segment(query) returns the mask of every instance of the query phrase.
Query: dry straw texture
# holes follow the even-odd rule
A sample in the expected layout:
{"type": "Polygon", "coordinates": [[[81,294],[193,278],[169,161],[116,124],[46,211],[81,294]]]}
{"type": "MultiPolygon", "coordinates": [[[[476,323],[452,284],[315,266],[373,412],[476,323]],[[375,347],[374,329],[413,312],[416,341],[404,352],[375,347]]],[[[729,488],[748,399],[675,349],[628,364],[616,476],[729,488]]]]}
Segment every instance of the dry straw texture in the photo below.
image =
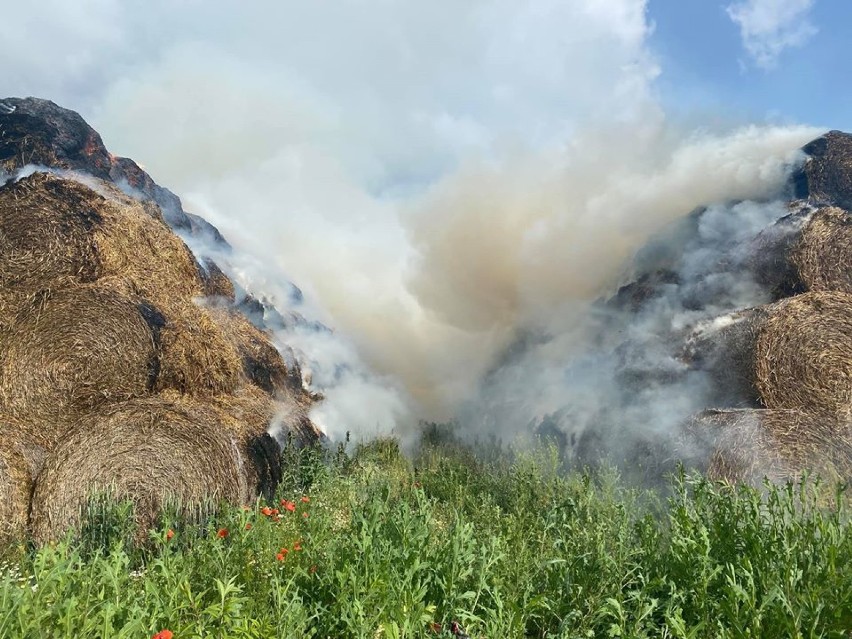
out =
{"type": "Polygon", "coordinates": [[[301,373],[292,352],[287,352],[289,364],[271,341],[271,337],[256,327],[242,314],[230,308],[219,306],[210,308],[210,312],[228,340],[239,354],[243,373],[249,382],[274,396],[293,396],[302,394],[301,373]]]}
{"type": "Polygon", "coordinates": [[[134,501],[136,523],[142,532],[153,524],[164,503],[178,503],[187,508],[198,508],[221,501],[237,504],[250,500],[244,461],[237,443],[221,425],[218,415],[201,404],[157,398],[133,400],[94,411],[82,418],[79,424],[45,461],[44,467],[36,482],[32,500],[31,529],[37,544],[60,538],[68,529],[79,525],[82,510],[91,494],[104,493],[134,501]]]}
{"type": "Polygon", "coordinates": [[[21,538],[26,528],[33,482],[40,471],[49,448],[54,443],[49,434],[38,425],[20,421],[5,416],[0,419],[0,498],[0,543],[8,543],[21,538]]]}
{"type": "Polygon", "coordinates": [[[852,216],[845,210],[834,207],[828,207],[817,210],[805,225],[802,231],[801,238],[792,251],[791,259],[805,288],[812,291],[840,291],[852,294],[852,216]]]}
{"type": "Polygon", "coordinates": [[[41,419],[55,428],[103,402],[126,399],[147,394],[155,379],[157,363],[154,335],[140,309],[140,304],[113,287],[99,284],[69,285],[56,291],[44,290],[30,297],[27,304],[20,309],[16,320],[10,327],[0,354],[0,394],[6,411],[20,418],[41,419]]]}
{"type": "Polygon", "coordinates": [[[164,311],[165,325],[159,330],[160,344],[160,367],[156,390],[175,389],[182,393],[200,396],[235,392],[242,380],[242,365],[239,355],[209,311],[190,300],[182,301],[174,299],[164,311]]]}
{"type": "Polygon", "coordinates": [[[839,292],[810,292],[788,299],[772,306],[768,317],[761,328],[756,347],[756,384],[766,408],[781,409],[800,409],[832,415],[847,412],[852,406],[852,295],[839,292]]]}
{"type": "Polygon", "coordinates": [[[684,449],[692,448],[690,453],[709,460],[706,470],[709,478],[735,483],[741,482],[759,484],[766,477],[773,481],[797,480],[804,471],[814,471],[831,480],[849,480],[852,476],[852,428],[847,420],[793,410],[708,410],[697,415],[688,426],[684,449]]]}
{"type": "Polygon", "coordinates": [[[230,302],[235,302],[235,292],[234,285],[228,277],[212,259],[207,258],[203,259],[201,275],[203,280],[204,295],[210,297],[218,297],[230,302]]]}

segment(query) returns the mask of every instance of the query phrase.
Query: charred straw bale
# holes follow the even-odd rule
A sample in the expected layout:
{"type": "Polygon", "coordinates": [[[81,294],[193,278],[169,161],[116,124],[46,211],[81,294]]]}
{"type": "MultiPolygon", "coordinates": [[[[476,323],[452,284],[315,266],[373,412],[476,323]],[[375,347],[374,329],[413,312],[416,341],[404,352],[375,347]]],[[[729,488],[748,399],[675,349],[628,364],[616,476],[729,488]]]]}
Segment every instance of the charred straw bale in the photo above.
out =
{"type": "Polygon", "coordinates": [[[160,347],[159,373],[155,390],[173,389],[185,394],[202,396],[234,392],[242,382],[242,363],[238,353],[208,309],[189,301],[182,301],[175,299],[163,311],[165,322],[159,333],[160,347]]]}
{"type": "Polygon", "coordinates": [[[165,504],[174,503],[190,511],[198,511],[222,501],[238,505],[251,499],[244,468],[246,463],[234,438],[223,428],[217,413],[200,404],[154,397],[132,400],[89,413],[47,459],[34,487],[30,523],[34,540],[39,544],[60,538],[66,531],[79,525],[83,508],[92,494],[105,493],[117,499],[129,499],[135,504],[135,523],[141,533],[151,527],[165,504]]]}
{"type": "Polygon", "coordinates": [[[768,409],[801,409],[833,415],[843,413],[852,408],[852,309],[852,294],[837,292],[811,292],[784,300],[770,307],[770,313],[761,328],[756,347],[756,384],[763,403],[768,409]]]}
{"type": "Polygon", "coordinates": [[[843,209],[835,207],[824,207],[814,211],[805,205],[760,234],[753,243],[751,265],[756,280],[769,290],[776,300],[807,291],[839,291],[852,293],[852,272],[848,267],[852,257],[852,214],[843,209]]]}
{"type": "Polygon", "coordinates": [[[148,394],[157,375],[157,357],[154,334],[146,318],[144,305],[123,292],[117,282],[113,287],[106,282],[86,285],[73,284],[57,290],[43,290],[30,297],[9,329],[0,353],[0,395],[6,411],[18,418],[44,421],[47,427],[61,429],[80,414],[108,401],[118,401],[148,394]]]}
{"type": "Polygon", "coordinates": [[[845,481],[852,477],[852,430],[848,421],[835,417],[792,410],[707,410],[694,417],[687,427],[682,452],[693,458],[703,456],[706,460],[706,473],[711,479],[735,483],[761,484],[764,477],[776,482],[796,480],[806,471],[816,472],[828,479],[845,481]]]}
{"type": "Polygon", "coordinates": [[[802,167],[795,172],[792,179],[796,197],[803,198],[818,204],[832,204],[852,210],[852,135],[838,131],[831,131],[806,145],[803,149],[808,158],[802,167]]]}

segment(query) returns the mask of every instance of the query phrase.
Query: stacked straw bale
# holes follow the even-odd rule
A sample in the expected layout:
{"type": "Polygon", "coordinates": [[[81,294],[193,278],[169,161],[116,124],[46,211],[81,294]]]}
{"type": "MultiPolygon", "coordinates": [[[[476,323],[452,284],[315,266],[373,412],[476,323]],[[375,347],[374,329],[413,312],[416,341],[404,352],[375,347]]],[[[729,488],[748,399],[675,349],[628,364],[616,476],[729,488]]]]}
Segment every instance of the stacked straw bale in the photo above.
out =
{"type": "Polygon", "coordinates": [[[218,415],[202,404],[189,401],[174,402],[157,396],[110,405],[88,413],[62,443],[48,457],[35,485],[32,501],[31,528],[36,543],[43,543],[54,540],[79,523],[84,506],[92,493],[106,493],[117,499],[129,499],[134,503],[136,523],[141,531],[153,526],[164,503],[174,503],[193,510],[214,505],[218,502],[243,503],[251,498],[243,468],[245,463],[236,441],[221,425],[218,415]]]}
{"type": "Polygon", "coordinates": [[[46,289],[32,295],[20,309],[6,336],[4,348],[0,351],[0,396],[8,413],[19,418],[39,418],[49,427],[60,428],[80,414],[104,402],[143,396],[152,388],[157,369],[157,356],[154,335],[137,302],[113,288],[97,284],[74,284],[55,290],[46,289]]]}
{"type": "Polygon", "coordinates": [[[802,230],[801,237],[792,250],[791,260],[805,289],[812,291],[840,291],[852,294],[852,217],[848,211],[835,207],[827,207],[815,211],[802,230]]]}
{"type": "Polygon", "coordinates": [[[764,406],[774,409],[798,409],[830,415],[842,414],[852,409],[852,303],[852,294],[841,292],[812,292],[793,297],[773,305],[760,331],[756,347],[756,384],[764,406]]]}
{"type": "Polygon", "coordinates": [[[221,500],[242,504],[260,492],[271,493],[281,477],[278,443],[267,433],[274,425],[304,441],[319,436],[307,415],[314,397],[302,389],[299,369],[289,352],[283,356],[270,339],[234,308],[234,286],[214,262],[199,265],[189,248],[169,229],[157,204],[132,199],[113,185],[92,179],[37,173],[0,187],[0,515],[7,524],[0,532],[0,538],[17,537],[27,524],[38,543],[57,538],[81,522],[81,511],[92,491],[111,491],[115,497],[133,499],[140,531],[153,524],[163,504],[173,499],[192,509],[221,500]]]}

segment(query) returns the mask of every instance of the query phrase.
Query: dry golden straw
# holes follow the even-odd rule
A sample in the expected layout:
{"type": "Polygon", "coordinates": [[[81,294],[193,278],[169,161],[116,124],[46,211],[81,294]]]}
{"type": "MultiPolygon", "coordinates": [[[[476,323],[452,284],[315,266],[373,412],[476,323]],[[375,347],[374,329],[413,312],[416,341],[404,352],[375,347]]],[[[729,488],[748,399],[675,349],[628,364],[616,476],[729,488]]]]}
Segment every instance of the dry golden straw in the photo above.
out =
{"type": "Polygon", "coordinates": [[[91,494],[106,493],[117,499],[131,499],[135,506],[135,522],[142,531],[152,526],[164,503],[178,503],[187,508],[198,508],[221,501],[239,505],[251,499],[243,458],[238,444],[222,426],[218,414],[199,403],[167,401],[161,398],[135,399],[89,413],[46,460],[33,491],[30,525],[35,541],[41,543],[60,538],[68,529],[79,525],[82,510],[91,494]]]}

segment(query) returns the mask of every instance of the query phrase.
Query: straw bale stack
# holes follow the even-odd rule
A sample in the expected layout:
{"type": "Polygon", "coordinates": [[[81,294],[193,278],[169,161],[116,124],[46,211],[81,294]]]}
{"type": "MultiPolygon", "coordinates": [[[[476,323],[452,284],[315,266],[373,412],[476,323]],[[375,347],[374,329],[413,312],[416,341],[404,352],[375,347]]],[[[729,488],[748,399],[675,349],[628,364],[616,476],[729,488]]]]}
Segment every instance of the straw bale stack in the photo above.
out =
{"type": "Polygon", "coordinates": [[[218,414],[200,403],[151,397],[111,405],[92,411],[81,418],[78,425],[48,457],[34,487],[30,521],[32,533],[37,544],[55,540],[80,523],[82,510],[92,492],[107,493],[118,499],[131,499],[135,506],[135,523],[141,532],[151,527],[165,503],[178,503],[188,509],[201,509],[221,501],[238,505],[252,499],[245,470],[246,463],[235,440],[222,425],[218,414]]]}

